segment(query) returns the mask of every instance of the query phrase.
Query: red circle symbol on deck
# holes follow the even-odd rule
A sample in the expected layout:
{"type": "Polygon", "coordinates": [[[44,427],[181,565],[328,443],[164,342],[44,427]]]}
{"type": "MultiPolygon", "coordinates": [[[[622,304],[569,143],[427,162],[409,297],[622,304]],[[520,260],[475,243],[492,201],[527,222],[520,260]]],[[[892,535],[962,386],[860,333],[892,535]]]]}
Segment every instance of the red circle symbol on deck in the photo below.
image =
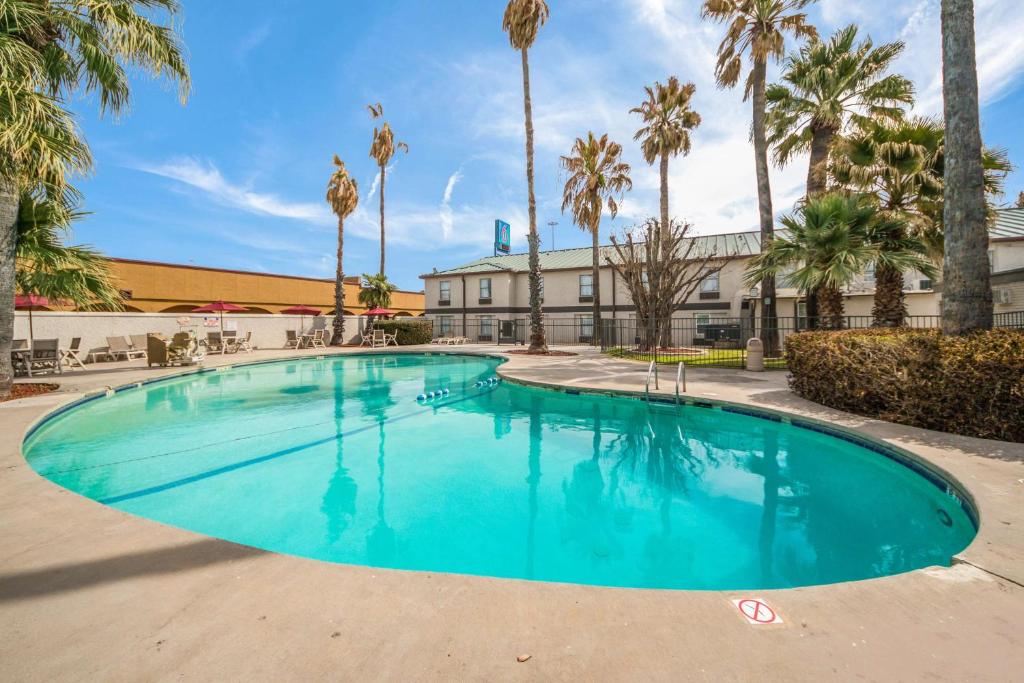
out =
{"type": "Polygon", "coordinates": [[[759,623],[773,623],[776,619],[776,614],[769,606],[760,600],[752,599],[745,599],[738,602],[737,606],[744,616],[753,621],[759,623]]]}

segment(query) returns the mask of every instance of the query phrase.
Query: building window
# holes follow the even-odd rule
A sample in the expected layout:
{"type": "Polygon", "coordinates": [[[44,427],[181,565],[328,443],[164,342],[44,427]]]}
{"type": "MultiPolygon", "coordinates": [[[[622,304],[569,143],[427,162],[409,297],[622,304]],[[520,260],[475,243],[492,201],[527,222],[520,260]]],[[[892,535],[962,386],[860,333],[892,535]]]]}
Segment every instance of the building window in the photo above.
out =
{"type": "Polygon", "coordinates": [[[483,341],[491,341],[493,338],[493,316],[481,316],[479,319],[479,339],[483,341]]]}
{"type": "Polygon", "coordinates": [[[876,281],[875,270],[875,264],[871,263],[866,267],[864,271],[863,278],[864,284],[869,285],[874,285],[876,281]]]}
{"type": "Polygon", "coordinates": [[[443,336],[451,334],[453,330],[453,316],[439,316],[439,330],[440,336],[443,336]]]}
{"type": "Polygon", "coordinates": [[[593,314],[581,314],[576,316],[577,320],[577,324],[579,331],[579,341],[584,342],[589,342],[593,340],[594,328],[593,314]]]}
{"type": "Polygon", "coordinates": [[[593,274],[581,274],[579,277],[579,297],[581,298],[588,297],[593,298],[593,274]]]}
{"type": "Polygon", "coordinates": [[[710,314],[706,313],[694,313],[695,329],[695,336],[702,339],[705,335],[707,326],[710,324],[710,314]]]}
{"type": "Polygon", "coordinates": [[[719,271],[712,271],[705,269],[703,277],[701,281],[699,299],[718,299],[720,294],[719,285],[719,271]]]}
{"type": "Polygon", "coordinates": [[[933,287],[933,282],[929,279],[921,279],[919,282],[919,289],[924,290],[931,290],[933,287]]]}
{"type": "Polygon", "coordinates": [[[719,292],[719,271],[710,272],[706,271],[701,283],[701,292],[719,292]]]}
{"type": "Polygon", "coordinates": [[[808,329],[807,310],[807,305],[806,301],[801,301],[796,303],[796,326],[797,330],[808,329]]]}
{"type": "Polygon", "coordinates": [[[482,303],[485,300],[490,301],[492,295],[491,278],[481,278],[479,281],[479,297],[482,303]]]}
{"type": "Polygon", "coordinates": [[[451,298],[451,282],[447,280],[439,282],[439,303],[444,304],[450,304],[451,298]]]}

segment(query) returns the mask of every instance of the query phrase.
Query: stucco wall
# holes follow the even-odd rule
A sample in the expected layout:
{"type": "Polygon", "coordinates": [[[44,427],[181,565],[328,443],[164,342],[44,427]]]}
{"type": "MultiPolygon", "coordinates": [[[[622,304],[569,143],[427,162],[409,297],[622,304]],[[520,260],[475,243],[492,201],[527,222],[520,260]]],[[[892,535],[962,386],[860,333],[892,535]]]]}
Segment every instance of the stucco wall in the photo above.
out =
{"type": "MultiPolygon", "coordinates": [[[[35,312],[31,315],[35,339],[59,338],[61,346],[68,346],[73,337],[82,337],[82,349],[88,350],[107,347],[106,337],[157,332],[170,336],[180,330],[178,320],[182,314],[141,313],[35,312]]],[[[301,316],[275,315],[225,314],[225,330],[233,327],[242,335],[249,331],[253,333],[252,344],[258,348],[283,348],[287,329],[299,330],[301,316]]],[[[213,322],[212,326],[205,326],[203,316],[192,314],[189,319],[199,338],[204,338],[208,331],[220,331],[219,318],[215,315],[208,315],[205,319],[213,322]]],[[[353,316],[345,318],[345,337],[347,342],[358,342],[358,334],[365,323],[366,317],[353,316]]],[[[15,339],[27,338],[29,331],[29,314],[18,310],[15,320],[15,339]]],[[[331,329],[333,316],[307,317],[304,320],[305,330],[324,328],[331,329]]]]}

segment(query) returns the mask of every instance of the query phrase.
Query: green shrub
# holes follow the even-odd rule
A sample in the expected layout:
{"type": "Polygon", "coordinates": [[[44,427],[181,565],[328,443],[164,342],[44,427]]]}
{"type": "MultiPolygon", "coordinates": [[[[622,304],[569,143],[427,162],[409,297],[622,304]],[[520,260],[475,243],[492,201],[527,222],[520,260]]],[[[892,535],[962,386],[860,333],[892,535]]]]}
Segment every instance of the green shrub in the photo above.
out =
{"type": "Polygon", "coordinates": [[[388,334],[396,334],[397,344],[402,345],[413,345],[430,343],[432,339],[432,325],[430,321],[419,319],[421,320],[379,320],[374,323],[374,329],[382,329],[388,334]]]}
{"type": "Polygon", "coordinates": [[[791,335],[786,342],[786,358],[790,371],[790,386],[798,395],[824,405],[893,422],[959,434],[1024,443],[1024,331],[1000,329],[961,336],[945,336],[934,330],[874,330],[831,332],[807,332],[791,335]]]}

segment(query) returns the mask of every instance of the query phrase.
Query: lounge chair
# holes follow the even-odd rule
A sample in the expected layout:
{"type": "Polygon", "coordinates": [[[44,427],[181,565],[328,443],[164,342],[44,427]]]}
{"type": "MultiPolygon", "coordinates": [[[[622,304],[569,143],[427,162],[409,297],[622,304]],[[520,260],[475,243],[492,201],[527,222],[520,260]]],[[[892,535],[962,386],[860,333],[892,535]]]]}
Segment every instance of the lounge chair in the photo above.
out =
{"type": "Polygon", "coordinates": [[[286,330],[286,341],[283,349],[299,349],[301,341],[297,332],[293,330],[286,330]]]}
{"type": "MultiPolygon", "coordinates": [[[[144,355],[147,351],[148,341],[147,342],[148,334],[134,334],[130,336],[131,346],[134,351],[141,351],[144,355]]],[[[141,356],[145,358],[145,355],[141,356]]]]}
{"type": "Polygon", "coordinates": [[[325,330],[321,329],[312,331],[314,332],[310,341],[310,346],[314,348],[322,348],[326,349],[325,336],[325,330]]]}
{"type": "Polygon", "coordinates": [[[147,334],[147,360],[150,367],[155,364],[163,366],[176,364],[187,365],[202,361],[205,356],[200,349],[196,340],[189,332],[178,332],[169,343],[161,334],[147,334]]]}
{"type": "Polygon", "coordinates": [[[77,365],[80,369],[85,369],[84,363],[79,354],[81,350],[81,337],[72,338],[71,344],[68,348],[59,350],[60,361],[67,364],[70,369],[77,365]]]}
{"type": "Polygon", "coordinates": [[[108,348],[107,355],[115,359],[123,356],[125,360],[130,360],[134,358],[143,357],[147,354],[145,351],[133,349],[124,336],[116,336],[112,337],[107,337],[108,348]]]}
{"type": "Polygon", "coordinates": [[[30,377],[39,372],[53,372],[62,373],[59,351],[59,339],[45,339],[33,341],[29,354],[23,356],[27,373],[30,377]]]}

